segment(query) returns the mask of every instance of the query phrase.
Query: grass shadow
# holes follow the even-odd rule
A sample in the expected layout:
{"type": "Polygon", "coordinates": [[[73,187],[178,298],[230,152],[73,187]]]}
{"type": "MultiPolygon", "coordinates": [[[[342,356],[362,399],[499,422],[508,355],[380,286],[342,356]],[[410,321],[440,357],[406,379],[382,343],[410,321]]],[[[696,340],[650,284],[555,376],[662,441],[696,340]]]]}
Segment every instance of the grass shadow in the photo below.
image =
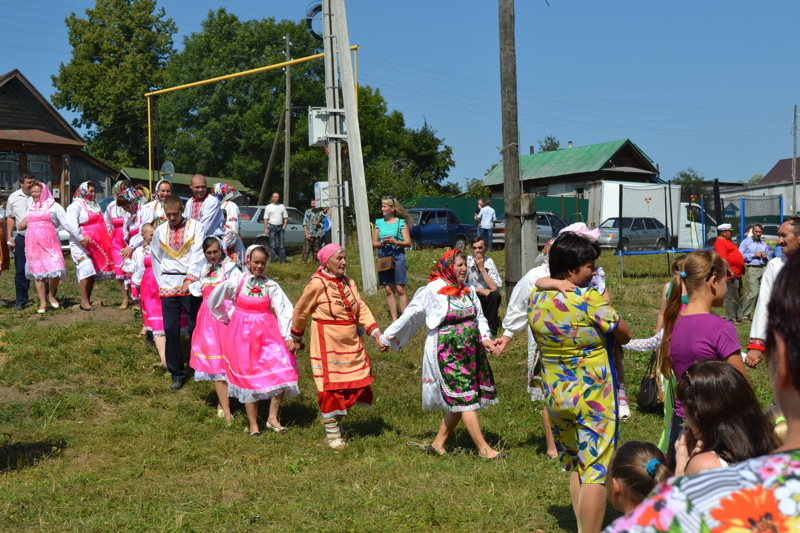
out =
{"type": "Polygon", "coordinates": [[[564,530],[569,531],[577,531],[577,524],[572,505],[549,505],[548,510],[549,514],[554,517],[559,527],[564,530]]]}
{"type": "Polygon", "coordinates": [[[379,416],[350,422],[345,418],[342,424],[347,434],[360,437],[376,437],[381,435],[387,431],[393,431],[393,427],[384,420],[383,416],[379,416]]]}
{"type": "Polygon", "coordinates": [[[50,441],[43,441],[24,443],[11,443],[0,446],[0,471],[4,472],[18,470],[37,465],[40,460],[59,455],[66,446],[66,442],[62,439],[50,441]]]}
{"type": "Polygon", "coordinates": [[[519,447],[529,447],[535,449],[536,452],[541,455],[546,455],[547,450],[546,437],[542,434],[530,433],[527,439],[523,441],[518,444],[519,447]]]}
{"type": "MultiPolygon", "coordinates": [[[[319,419],[319,410],[316,408],[304,403],[295,401],[282,402],[280,410],[280,419],[285,426],[312,427],[319,419]]],[[[263,403],[263,407],[259,411],[261,417],[261,410],[264,409],[264,416],[266,421],[266,413],[268,413],[268,402],[259,402],[263,403]]],[[[233,402],[231,406],[233,410],[233,402]]]]}

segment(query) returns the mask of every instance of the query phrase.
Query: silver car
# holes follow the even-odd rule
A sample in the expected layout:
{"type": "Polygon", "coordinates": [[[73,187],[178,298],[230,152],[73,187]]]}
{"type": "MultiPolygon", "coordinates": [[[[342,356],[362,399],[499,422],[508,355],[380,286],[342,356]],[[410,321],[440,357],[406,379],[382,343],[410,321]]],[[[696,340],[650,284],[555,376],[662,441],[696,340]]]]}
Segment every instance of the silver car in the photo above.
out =
{"type": "Polygon", "coordinates": [[[626,252],[630,249],[648,249],[664,251],[668,245],[668,232],[665,226],[657,219],[649,217],[623,217],[621,225],[619,216],[606,219],[599,225],[600,235],[598,243],[601,247],[616,249],[619,245],[620,233],[620,226],[622,230],[622,251],[626,252]]]}
{"type": "MultiPolygon", "coordinates": [[[[246,206],[240,208],[240,223],[239,232],[245,246],[253,244],[260,244],[268,247],[269,244],[268,237],[264,232],[264,212],[266,206],[246,206]]],[[[287,206],[286,208],[289,218],[284,237],[284,244],[285,248],[302,248],[304,244],[305,236],[302,225],[303,221],[303,214],[299,209],[287,206]]]]}
{"type": "MultiPolygon", "coordinates": [[[[562,229],[568,225],[561,217],[552,212],[536,211],[537,223],[537,235],[538,247],[541,248],[562,229]]],[[[505,239],[505,214],[501,214],[498,218],[493,230],[493,246],[500,245],[504,245],[505,239]]]]}

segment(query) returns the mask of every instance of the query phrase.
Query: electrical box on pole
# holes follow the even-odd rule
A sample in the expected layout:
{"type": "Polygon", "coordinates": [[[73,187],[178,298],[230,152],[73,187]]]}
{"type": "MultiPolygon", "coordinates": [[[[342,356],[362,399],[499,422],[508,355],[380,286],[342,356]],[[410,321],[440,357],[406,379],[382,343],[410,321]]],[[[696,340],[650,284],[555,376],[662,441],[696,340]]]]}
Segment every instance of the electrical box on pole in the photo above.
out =
{"type": "Polygon", "coordinates": [[[308,116],[309,146],[314,147],[325,147],[330,139],[347,140],[347,132],[344,114],[344,110],[335,110],[322,107],[309,107],[308,116]],[[337,131],[333,124],[334,119],[338,122],[338,133],[333,133],[337,131]]]}
{"type": "Polygon", "coordinates": [[[327,181],[325,182],[316,182],[314,185],[314,197],[317,207],[321,208],[332,207],[336,207],[334,199],[338,198],[342,203],[343,207],[350,207],[350,199],[349,182],[345,182],[338,186],[344,189],[338,192],[334,189],[337,185],[327,181]]]}

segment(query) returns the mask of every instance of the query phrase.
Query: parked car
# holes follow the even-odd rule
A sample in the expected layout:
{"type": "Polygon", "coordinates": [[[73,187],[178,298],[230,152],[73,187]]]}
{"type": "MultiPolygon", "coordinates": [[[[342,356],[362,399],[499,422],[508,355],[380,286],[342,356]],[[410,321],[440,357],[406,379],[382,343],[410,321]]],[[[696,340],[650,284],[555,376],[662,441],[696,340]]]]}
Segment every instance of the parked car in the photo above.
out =
{"type": "Polygon", "coordinates": [[[412,241],[412,249],[417,249],[424,246],[444,247],[448,246],[455,247],[465,250],[473,237],[477,236],[477,224],[462,224],[454,212],[449,209],[439,208],[413,208],[408,210],[414,225],[410,228],[410,234],[412,241]]]}
{"type": "Polygon", "coordinates": [[[636,248],[641,249],[666,250],[668,244],[667,237],[669,233],[664,225],[657,218],[643,217],[623,217],[621,225],[619,216],[606,219],[599,225],[600,235],[598,243],[602,247],[615,249],[619,246],[620,228],[622,228],[622,251],[636,248]]]}
{"type": "MultiPolygon", "coordinates": [[[[268,237],[264,232],[264,210],[266,206],[246,206],[240,208],[240,224],[239,233],[246,247],[252,244],[261,244],[268,248],[269,244],[268,237]]],[[[305,237],[302,224],[303,220],[303,214],[299,209],[286,206],[289,220],[285,233],[284,242],[285,248],[290,249],[303,248],[305,237]]]]}
{"type": "MultiPolygon", "coordinates": [[[[537,235],[538,247],[541,248],[562,229],[568,225],[566,221],[556,214],[551,212],[537,211],[537,235]]],[[[498,218],[493,231],[493,246],[504,245],[505,241],[505,214],[501,214],[498,218]]]]}

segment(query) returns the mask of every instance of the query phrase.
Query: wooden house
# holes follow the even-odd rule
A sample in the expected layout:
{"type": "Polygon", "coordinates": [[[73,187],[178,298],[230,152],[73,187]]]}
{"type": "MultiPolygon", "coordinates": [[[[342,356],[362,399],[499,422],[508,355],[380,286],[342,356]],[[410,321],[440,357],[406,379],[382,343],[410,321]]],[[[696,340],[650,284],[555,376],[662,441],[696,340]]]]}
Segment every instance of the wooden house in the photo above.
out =
{"type": "Polygon", "coordinates": [[[64,206],[70,203],[72,194],[80,183],[90,180],[96,183],[99,199],[104,196],[117,173],[115,169],[88,154],[85,150],[86,143],[82,138],[31,83],[16,69],[0,76],[0,198],[4,199],[18,187],[18,178],[24,172],[29,171],[51,188],[54,197],[64,206]]]}

